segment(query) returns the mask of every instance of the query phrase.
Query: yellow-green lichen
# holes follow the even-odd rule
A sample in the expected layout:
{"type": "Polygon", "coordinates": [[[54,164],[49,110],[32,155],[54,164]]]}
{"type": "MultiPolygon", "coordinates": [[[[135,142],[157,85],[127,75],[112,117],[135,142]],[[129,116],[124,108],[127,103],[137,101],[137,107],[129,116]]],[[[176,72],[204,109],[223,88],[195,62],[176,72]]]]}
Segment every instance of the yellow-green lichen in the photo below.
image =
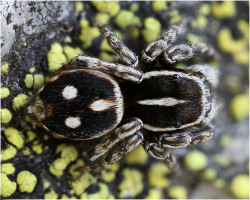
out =
{"type": "Polygon", "coordinates": [[[150,190],[149,188],[148,195],[144,198],[147,199],[162,199],[162,190],[155,188],[151,188],[150,190]]]}
{"type": "Polygon", "coordinates": [[[29,142],[33,141],[37,136],[37,135],[34,131],[30,130],[29,129],[26,133],[27,137],[27,140],[25,141],[29,142]]]}
{"type": "Polygon", "coordinates": [[[226,157],[219,154],[215,154],[213,157],[214,161],[218,164],[223,167],[226,167],[230,165],[230,161],[226,157]]]}
{"type": "Polygon", "coordinates": [[[33,151],[37,154],[41,154],[43,151],[42,145],[43,144],[39,143],[39,140],[35,140],[37,141],[34,141],[31,147],[33,151]]]}
{"type": "Polygon", "coordinates": [[[203,42],[203,38],[197,35],[190,33],[188,33],[186,37],[188,41],[188,42],[196,44],[196,43],[203,42]]]}
{"type": "Polygon", "coordinates": [[[185,156],[184,161],[185,165],[189,170],[196,171],[204,169],[207,165],[207,158],[204,153],[201,152],[197,150],[192,150],[194,151],[191,151],[185,156]]]}
{"type": "Polygon", "coordinates": [[[69,198],[66,194],[62,194],[61,199],[76,199],[74,196],[70,197],[69,198]]]}
{"type": "Polygon", "coordinates": [[[50,187],[51,183],[47,181],[46,180],[43,184],[43,188],[46,189],[50,187]]]}
{"type": "Polygon", "coordinates": [[[31,152],[30,148],[26,147],[24,147],[22,151],[22,153],[24,156],[28,156],[32,153],[31,152]]]}
{"type": "Polygon", "coordinates": [[[15,156],[17,152],[16,148],[11,145],[8,145],[6,149],[3,150],[2,148],[1,153],[1,161],[5,161],[10,159],[14,157],[15,156]]]}
{"type": "Polygon", "coordinates": [[[75,5],[75,10],[76,12],[80,12],[84,9],[84,5],[83,2],[76,2],[75,5]]]}
{"type": "Polygon", "coordinates": [[[202,178],[206,180],[214,180],[216,178],[217,174],[216,170],[211,168],[210,168],[206,169],[206,170],[202,172],[201,177],[202,178]]]}
{"type": "Polygon", "coordinates": [[[203,29],[206,27],[207,23],[207,18],[204,16],[201,15],[199,16],[194,20],[191,22],[192,27],[196,28],[203,29]]]}
{"type": "Polygon", "coordinates": [[[10,92],[8,88],[4,87],[5,88],[1,88],[1,99],[3,99],[9,96],[10,92]]]}
{"type": "Polygon", "coordinates": [[[15,172],[15,168],[12,163],[3,163],[1,166],[1,172],[2,172],[8,175],[13,174],[15,172]]]}
{"type": "Polygon", "coordinates": [[[13,194],[16,190],[17,185],[13,180],[13,182],[9,180],[9,177],[8,179],[7,174],[1,172],[1,196],[4,197],[8,197],[13,194]]]}
{"type": "Polygon", "coordinates": [[[17,176],[17,181],[16,179],[18,186],[19,184],[19,189],[21,192],[25,192],[30,193],[34,190],[35,186],[36,186],[37,180],[36,176],[28,171],[22,171],[20,172],[19,172],[17,176]]]}
{"type": "Polygon", "coordinates": [[[120,27],[126,27],[130,25],[131,25],[132,22],[134,17],[134,13],[130,11],[126,10],[121,10],[118,15],[117,15],[115,19],[115,23],[120,27]]]}
{"type": "Polygon", "coordinates": [[[136,12],[139,8],[139,4],[136,2],[132,2],[134,3],[131,3],[129,10],[133,12],[136,12]]]}
{"type": "Polygon", "coordinates": [[[92,40],[100,35],[100,33],[98,29],[99,28],[93,27],[92,28],[89,24],[89,21],[85,20],[81,20],[80,23],[82,30],[81,28],[81,33],[79,37],[80,39],[83,43],[83,48],[87,48],[91,46],[92,42],[92,40]]]}
{"type": "Polygon", "coordinates": [[[232,181],[230,185],[230,189],[233,194],[234,194],[236,198],[241,199],[249,199],[249,176],[245,174],[240,174],[236,176],[235,176],[232,181]]]}
{"type": "Polygon", "coordinates": [[[5,124],[10,122],[12,118],[12,114],[11,113],[7,108],[3,108],[2,110],[1,108],[1,123],[5,124]]]}
{"type": "Polygon", "coordinates": [[[112,171],[102,171],[101,175],[103,180],[106,182],[110,182],[114,180],[116,176],[116,173],[112,171]]]}
{"type": "Polygon", "coordinates": [[[200,7],[199,12],[201,15],[208,15],[209,14],[211,10],[211,6],[209,4],[205,3],[200,7]]]}
{"type": "Polygon", "coordinates": [[[137,147],[134,151],[133,151],[129,153],[126,157],[126,159],[125,159],[128,164],[142,164],[146,163],[148,158],[148,154],[147,154],[142,146],[137,147]]]}
{"type": "Polygon", "coordinates": [[[81,159],[76,159],[78,160],[74,163],[76,164],[74,164],[70,167],[69,172],[73,177],[76,177],[80,175],[80,172],[79,172],[74,169],[76,169],[80,167],[84,166],[84,161],[81,159]]]}
{"type": "Polygon", "coordinates": [[[220,141],[220,145],[225,148],[231,145],[233,141],[232,137],[225,135],[221,137],[220,141]]]}
{"type": "Polygon", "coordinates": [[[211,9],[213,15],[218,18],[230,18],[236,15],[236,6],[234,1],[224,1],[222,2],[212,2],[211,9]]]}
{"type": "Polygon", "coordinates": [[[99,57],[100,59],[108,62],[114,62],[115,61],[115,57],[107,52],[103,51],[101,53],[100,51],[99,57]]]}
{"type": "Polygon", "coordinates": [[[63,63],[65,63],[67,60],[66,56],[63,53],[63,49],[61,45],[62,44],[57,43],[54,43],[51,47],[51,48],[47,56],[48,62],[48,64],[49,72],[53,72],[58,69],[62,67],[63,63]]]}
{"type": "Polygon", "coordinates": [[[140,34],[140,32],[139,28],[138,28],[134,26],[133,26],[129,28],[127,32],[128,37],[133,38],[131,39],[135,39],[139,38],[140,34]]]}
{"type": "Polygon", "coordinates": [[[137,196],[143,189],[144,185],[143,184],[143,175],[140,171],[133,169],[129,169],[125,168],[122,173],[124,178],[123,180],[118,187],[120,192],[119,191],[118,197],[121,198],[129,198],[137,196]]]}
{"type": "Polygon", "coordinates": [[[106,13],[97,13],[95,17],[99,23],[100,22],[103,26],[104,25],[108,24],[108,23],[110,19],[110,15],[109,15],[106,13]]]}
{"type": "Polygon", "coordinates": [[[58,196],[56,192],[52,189],[53,190],[51,190],[47,193],[44,194],[44,199],[58,199],[58,196]]]}
{"type": "Polygon", "coordinates": [[[6,64],[2,65],[1,68],[1,73],[8,73],[9,65],[7,62],[6,64]]]}
{"type": "Polygon", "coordinates": [[[168,1],[153,1],[151,6],[152,6],[153,11],[156,12],[160,11],[161,10],[167,10],[168,9],[167,2],[168,1]]]}
{"type": "Polygon", "coordinates": [[[100,49],[103,51],[106,51],[114,53],[114,51],[109,45],[105,39],[103,39],[101,43],[100,49]]]}
{"type": "Polygon", "coordinates": [[[144,21],[144,29],[142,31],[142,35],[145,41],[149,43],[150,42],[151,42],[159,37],[161,30],[161,25],[159,21],[152,17],[147,17],[144,21]]]}
{"type": "Polygon", "coordinates": [[[179,23],[182,19],[182,18],[177,10],[172,10],[174,11],[171,11],[169,15],[170,15],[170,24],[175,24],[179,23]]]}
{"type": "Polygon", "coordinates": [[[243,33],[244,38],[248,43],[249,39],[249,23],[247,21],[243,20],[239,20],[237,24],[238,29],[243,33]]]}
{"type": "Polygon", "coordinates": [[[40,88],[41,88],[44,83],[44,79],[45,79],[43,75],[41,74],[35,74],[34,77],[34,89],[36,90],[40,88]]]}
{"type": "Polygon", "coordinates": [[[29,72],[32,73],[36,72],[35,71],[35,67],[31,67],[30,69],[29,67],[29,72]]]}
{"type": "Polygon", "coordinates": [[[50,173],[56,176],[62,176],[63,174],[64,169],[67,167],[67,163],[65,162],[66,161],[60,158],[59,158],[57,159],[50,165],[49,169],[50,173]]]}
{"type": "Polygon", "coordinates": [[[168,193],[167,193],[170,198],[175,199],[187,199],[187,195],[188,193],[187,189],[183,186],[173,186],[168,189],[168,193]]]}
{"type": "Polygon", "coordinates": [[[28,88],[32,88],[33,86],[34,79],[32,74],[26,74],[24,81],[26,87],[28,88]]]}
{"type": "Polygon", "coordinates": [[[68,60],[69,59],[73,59],[71,58],[75,57],[79,55],[82,55],[83,54],[82,50],[78,47],[74,48],[70,46],[66,45],[64,48],[64,52],[68,60]]]}
{"type": "Polygon", "coordinates": [[[71,186],[75,194],[79,196],[84,192],[86,188],[87,188],[91,185],[95,184],[97,181],[97,180],[94,176],[89,173],[85,173],[83,174],[78,178],[71,183],[71,186]]]}
{"type": "Polygon", "coordinates": [[[249,65],[249,51],[245,50],[245,51],[236,52],[233,56],[235,62],[241,65],[246,66],[248,67],[249,65]]]}
{"type": "Polygon", "coordinates": [[[24,94],[20,94],[14,98],[12,103],[12,107],[15,111],[21,108],[22,107],[24,107],[28,102],[28,96],[24,94]]]}
{"type": "Polygon", "coordinates": [[[231,111],[233,114],[236,120],[240,121],[247,117],[249,114],[249,94],[247,93],[245,94],[240,94],[234,97],[231,103],[230,107],[231,111]]]}
{"type": "Polygon", "coordinates": [[[100,12],[104,12],[109,13],[110,16],[114,16],[119,12],[120,8],[119,2],[113,1],[91,1],[92,5],[100,12]]]}
{"type": "Polygon", "coordinates": [[[5,129],[4,133],[8,141],[19,149],[21,149],[23,147],[24,143],[24,137],[22,133],[16,129],[11,127],[7,127],[9,128],[5,129]]]}
{"type": "Polygon", "coordinates": [[[169,186],[170,183],[168,178],[166,177],[170,172],[169,168],[163,163],[161,162],[157,162],[159,163],[155,163],[152,165],[151,166],[148,172],[148,175],[149,185],[153,187],[165,188],[169,186]]]}
{"type": "Polygon", "coordinates": [[[89,194],[85,192],[79,197],[82,199],[109,199],[109,190],[107,185],[103,183],[99,183],[98,185],[99,187],[99,191],[94,193],[89,194]]]}
{"type": "Polygon", "coordinates": [[[225,181],[223,179],[219,178],[217,179],[213,182],[213,186],[216,188],[221,189],[225,187],[226,185],[225,181]]]}

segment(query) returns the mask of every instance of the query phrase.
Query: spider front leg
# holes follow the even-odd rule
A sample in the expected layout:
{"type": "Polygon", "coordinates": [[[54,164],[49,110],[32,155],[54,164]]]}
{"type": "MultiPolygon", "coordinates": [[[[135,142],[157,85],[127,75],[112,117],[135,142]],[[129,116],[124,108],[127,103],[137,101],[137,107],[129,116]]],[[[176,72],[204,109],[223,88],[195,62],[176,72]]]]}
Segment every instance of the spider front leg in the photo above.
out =
{"type": "Polygon", "coordinates": [[[126,154],[131,151],[139,145],[143,140],[143,136],[139,131],[142,127],[143,125],[140,119],[136,118],[132,118],[131,120],[115,130],[116,131],[103,141],[95,146],[93,153],[93,154],[90,158],[91,163],[89,166],[85,166],[77,170],[81,171],[85,171],[99,167],[103,167],[113,163],[119,160],[126,154]]]}

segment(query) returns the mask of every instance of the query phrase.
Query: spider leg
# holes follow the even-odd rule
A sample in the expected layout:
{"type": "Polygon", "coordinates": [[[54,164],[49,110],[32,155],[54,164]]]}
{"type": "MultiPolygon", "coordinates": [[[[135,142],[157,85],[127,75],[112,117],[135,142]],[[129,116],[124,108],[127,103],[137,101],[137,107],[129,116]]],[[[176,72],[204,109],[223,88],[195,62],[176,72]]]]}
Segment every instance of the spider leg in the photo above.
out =
{"type": "Polygon", "coordinates": [[[95,25],[100,31],[107,41],[109,45],[116,53],[121,59],[121,61],[126,65],[135,68],[137,68],[138,64],[138,58],[135,53],[128,48],[123,42],[116,37],[112,31],[111,31],[106,27],[102,26],[99,22],[95,21],[95,25]]]}
{"type": "Polygon", "coordinates": [[[98,167],[106,166],[115,162],[119,160],[121,157],[135,148],[140,144],[143,139],[143,135],[139,132],[138,132],[142,127],[143,125],[140,119],[136,118],[132,118],[129,122],[126,123],[120,127],[116,129],[114,133],[103,141],[96,145],[94,149],[93,154],[90,158],[91,164],[79,170],[84,170],[88,169],[92,169],[98,167]],[[122,143],[118,146],[117,143],[122,143]]]}
{"type": "Polygon", "coordinates": [[[209,49],[206,44],[202,43],[199,43],[195,44],[190,44],[192,45],[186,44],[182,44],[174,46],[167,50],[163,52],[163,60],[166,62],[170,63],[174,63],[177,61],[181,61],[189,59],[193,57],[194,56],[198,56],[208,51],[209,49]]]}
{"type": "Polygon", "coordinates": [[[175,25],[173,26],[161,35],[161,37],[154,41],[149,44],[142,53],[142,60],[145,62],[151,62],[155,60],[157,56],[158,56],[171,47],[171,43],[174,42],[177,36],[179,28],[179,26],[175,25]]]}

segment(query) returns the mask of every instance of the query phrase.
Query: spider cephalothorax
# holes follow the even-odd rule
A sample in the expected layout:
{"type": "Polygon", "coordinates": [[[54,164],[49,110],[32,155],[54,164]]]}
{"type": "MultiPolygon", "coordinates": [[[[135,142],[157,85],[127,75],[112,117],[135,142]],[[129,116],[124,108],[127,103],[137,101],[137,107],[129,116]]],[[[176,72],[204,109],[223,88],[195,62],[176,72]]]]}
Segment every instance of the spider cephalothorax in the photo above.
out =
{"type": "Polygon", "coordinates": [[[216,69],[208,65],[194,65],[181,70],[168,67],[168,63],[189,59],[193,56],[201,54],[209,49],[202,43],[189,45],[183,44],[173,46],[172,42],[176,39],[179,27],[174,25],[158,39],[149,44],[142,52],[141,62],[137,62],[139,58],[106,28],[97,23],[96,25],[106,39],[108,43],[120,57],[122,64],[105,62],[95,58],[81,55],[74,58],[60,68],[50,80],[37,92],[33,105],[29,107],[29,111],[34,114],[45,129],[62,136],[73,139],[86,140],[97,138],[109,134],[106,138],[96,145],[90,158],[91,164],[81,169],[82,171],[108,165],[117,161],[139,145],[143,144],[146,150],[155,158],[168,161],[171,157],[169,152],[173,148],[182,148],[205,141],[213,136],[213,131],[209,124],[215,113],[216,106],[212,90],[216,87],[218,81],[216,69]],[[166,64],[151,66],[154,70],[141,71],[140,67],[157,59],[161,55],[166,64]]]}

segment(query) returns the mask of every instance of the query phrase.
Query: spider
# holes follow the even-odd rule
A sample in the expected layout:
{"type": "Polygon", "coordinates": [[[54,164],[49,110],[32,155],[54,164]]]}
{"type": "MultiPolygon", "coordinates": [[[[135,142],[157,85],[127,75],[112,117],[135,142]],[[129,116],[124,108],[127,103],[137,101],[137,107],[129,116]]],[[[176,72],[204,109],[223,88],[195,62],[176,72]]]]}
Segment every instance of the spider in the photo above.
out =
{"type": "Polygon", "coordinates": [[[103,61],[96,58],[83,55],[79,55],[63,65],[55,74],[36,94],[35,100],[29,108],[29,112],[34,114],[37,119],[46,130],[64,137],[77,140],[90,140],[105,136],[103,140],[96,143],[90,156],[90,164],[80,168],[79,171],[85,171],[109,165],[118,161],[126,154],[141,144],[150,155],[167,163],[172,163],[171,149],[182,148],[205,141],[213,137],[214,131],[210,123],[216,112],[216,104],[214,95],[212,91],[218,83],[217,72],[214,67],[207,65],[195,65],[180,69],[169,67],[168,64],[188,59],[196,55],[200,55],[209,50],[204,43],[172,45],[177,37],[180,26],[174,24],[156,40],[150,43],[143,51],[139,63],[137,55],[119,40],[110,30],[95,21],[96,26],[100,31],[110,46],[120,58],[121,63],[112,63],[103,61]],[[145,70],[141,70],[146,63],[152,67],[145,70]],[[161,55],[162,62],[155,63],[161,55]]]}

